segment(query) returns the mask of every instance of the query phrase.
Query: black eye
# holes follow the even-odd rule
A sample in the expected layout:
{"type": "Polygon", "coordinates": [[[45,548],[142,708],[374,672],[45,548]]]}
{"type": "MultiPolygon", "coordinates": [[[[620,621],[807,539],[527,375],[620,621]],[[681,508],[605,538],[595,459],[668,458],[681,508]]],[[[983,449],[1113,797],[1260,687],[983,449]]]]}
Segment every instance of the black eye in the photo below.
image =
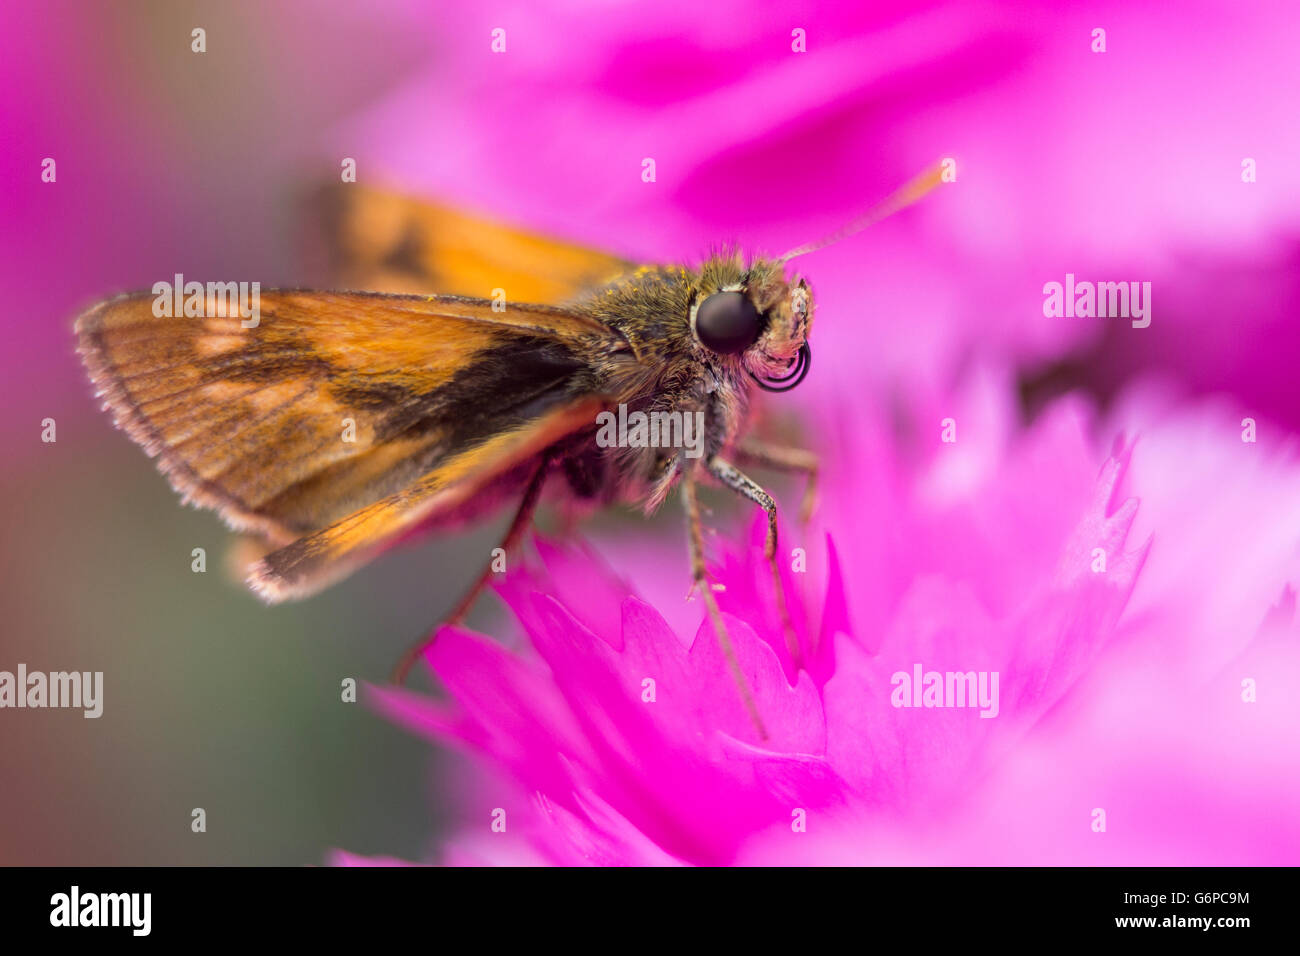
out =
{"type": "Polygon", "coordinates": [[[711,351],[722,354],[734,354],[744,351],[757,340],[762,324],[762,316],[746,295],[735,291],[724,291],[711,294],[699,305],[696,315],[695,331],[701,343],[711,351]]]}

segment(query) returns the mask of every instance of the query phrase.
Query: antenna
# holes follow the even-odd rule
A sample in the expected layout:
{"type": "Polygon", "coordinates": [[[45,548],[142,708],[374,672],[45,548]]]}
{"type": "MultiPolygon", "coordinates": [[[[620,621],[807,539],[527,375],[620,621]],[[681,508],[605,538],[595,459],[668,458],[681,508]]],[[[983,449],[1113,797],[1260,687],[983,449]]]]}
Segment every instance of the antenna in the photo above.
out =
{"type": "Polygon", "coordinates": [[[940,162],[899,188],[864,214],[823,239],[802,245],[784,254],[776,262],[782,263],[833,244],[866,228],[894,214],[919,200],[942,182],[942,165],[940,162]]]}

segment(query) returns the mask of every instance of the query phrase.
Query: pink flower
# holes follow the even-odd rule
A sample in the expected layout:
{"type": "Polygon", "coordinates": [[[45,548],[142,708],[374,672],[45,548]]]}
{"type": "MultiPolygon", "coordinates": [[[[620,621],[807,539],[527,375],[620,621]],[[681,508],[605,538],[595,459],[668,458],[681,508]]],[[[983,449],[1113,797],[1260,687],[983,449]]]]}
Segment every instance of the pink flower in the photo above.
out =
{"type": "Polygon", "coordinates": [[[374,700],[389,717],[474,756],[476,784],[459,794],[464,826],[439,857],[444,862],[626,863],[725,862],[1133,863],[1293,862],[1300,857],[1300,835],[1287,796],[1300,780],[1300,747],[1293,735],[1300,670],[1293,593],[1277,583],[1298,578],[1295,519],[1268,536],[1238,522],[1257,507],[1277,516],[1300,514],[1300,463],[1285,453],[1228,455],[1207,414],[1147,412],[1151,428],[1133,444],[1119,444],[1090,482],[1086,434],[1098,427],[1081,404],[1066,402],[1004,447],[989,473],[938,459],[961,446],[883,468],[894,499],[834,497],[845,533],[809,555],[809,567],[823,567],[819,584],[800,586],[810,575],[786,575],[810,669],[794,673],[771,615],[758,544],[724,553],[719,569],[729,626],[771,736],[762,742],[748,721],[706,621],[684,636],[582,547],[538,543],[540,560],[509,576],[501,591],[523,628],[514,650],[463,630],[444,630],[428,659],[452,699],[438,703],[407,692],[375,688],[374,700]],[[925,671],[999,674],[996,716],[981,717],[975,708],[898,707],[896,675],[925,671]],[[1168,470],[1187,454],[1214,454],[1220,473],[1207,478],[1238,490],[1215,509],[1168,470]],[[877,540],[893,571],[877,581],[880,562],[837,556],[842,541],[877,540]],[[1222,570],[1235,566],[1271,571],[1225,588],[1222,570]],[[1133,543],[1146,511],[1158,512],[1148,543],[1133,543]],[[1243,678],[1259,682],[1258,703],[1240,698],[1243,678]],[[1110,814],[1105,834],[1090,828],[1097,808],[1110,814]],[[1028,520],[1043,529],[1038,539],[1022,534],[1028,520]],[[1197,500],[1200,518],[1182,510],[1197,500]]]}
{"type": "Polygon", "coordinates": [[[1300,822],[1293,805],[1300,778],[1300,629],[1294,592],[1300,576],[1300,458],[1293,443],[1242,443],[1238,412],[1220,403],[1180,409],[1149,389],[1129,395],[1113,416],[1143,423],[1119,484],[1120,493],[1141,497],[1129,537],[1150,535],[1150,549],[1111,642],[1081,668],[1067,695],[981,775],[958,777],[964,791],[917,814],[910,806],[903,817],[857,808],[809,841],[792,841],[780,826],[748,842],[737,862],[778,864],[859,862],[961,865],[1294,865],[1300,858],[1300,822]],[[1104,811],[1104,833],[1083,824],[1104,811]]]}

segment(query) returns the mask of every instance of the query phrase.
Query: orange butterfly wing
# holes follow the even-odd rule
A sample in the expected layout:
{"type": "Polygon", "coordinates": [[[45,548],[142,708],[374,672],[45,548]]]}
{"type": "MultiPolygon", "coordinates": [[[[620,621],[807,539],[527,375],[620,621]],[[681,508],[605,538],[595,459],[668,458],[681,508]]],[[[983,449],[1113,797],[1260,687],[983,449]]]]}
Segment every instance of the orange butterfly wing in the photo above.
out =
{"type": "Polygon", "coordinates": [[[418,292],[491,297],[493,289],[502,289],[510,301],[561,303],[634,269],[636,265],[618,257],[495,222],[434,202],[411,198],[392,191],[341,183],[324,189],[315,209],[320,233],[326,239],[333,273],[331,282],[345,287],[398,292],[418,292]]]}
{"type": "Polygon", "coordinates": [[[591,424],[604,399],[592,392],[591,355],[617,356],[627,351],[624,341],[608,327],[579,313],[554,307],[513,305],[498,313],[488,301],[458,297],[280,291],[261,294],[259,325],[243,329],[239,317],[155,318],[151,294],[114,299],[89,310],[77,322],[80,350],[92,380],[118,425],[144,447],[185,500],[215,509],[236,529],[253,531],[282,546],[303,538],[293,562],[270,563],[285,571],[282,586],[271,571],[260,578],[259,590],[271,598],[303,595],[351,568],[410,525],[454,506],[572,431],[591,424]]]}

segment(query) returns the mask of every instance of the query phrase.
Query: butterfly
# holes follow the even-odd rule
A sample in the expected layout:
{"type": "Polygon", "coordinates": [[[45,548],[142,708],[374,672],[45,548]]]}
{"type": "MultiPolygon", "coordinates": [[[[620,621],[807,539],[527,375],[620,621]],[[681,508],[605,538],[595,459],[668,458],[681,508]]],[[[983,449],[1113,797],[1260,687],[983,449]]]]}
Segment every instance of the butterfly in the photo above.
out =
{"type": "MultiPolygon", "coordinates": [[[[766,444],[745,433],[752,393],[793,389],[810,370],[814,300],[808,284],[787,263],[915,200],[939,180],[932,171],[915,179],[840,233],[773,259],[720,251],[697,265],[646,265],[482,220],[451,208],[353,184],[332,190],[324,221],[341,284],[375,291],[256,290],[255,321],[212,284],[126,295],[93,306],[76,323],[79,352],[98,395],[118,426],[143,447],[184,500],[212,510],[257,543],[246,581],[268,603],[303,598],[331,585],[405,537],[478,519],[513,501],[516,511],[500,547],[507,553],[519,546],[545,493],[591,505],[634,503],[652,511],[680,484],[688,521],[692,588],[700,593],[750,714],[764,737],[761,718],[743,678],[708,578],[697,489],[702,482],[718,483],[747,499],[768,515],[765,548],[793,658],[800,659],[777,570],[777,504],[743,468],[771,468],[807,474],[809,504],[819,464],[809,451],[766,444]],[[620,420],[665,424],[664,429],[609,429],[616,412],[620,420]]],[[[460,623],[492,575],[490,563],[445,620],[460,623]]],[[[426,642],[399,663],[400,680],[426,642]]]]}

